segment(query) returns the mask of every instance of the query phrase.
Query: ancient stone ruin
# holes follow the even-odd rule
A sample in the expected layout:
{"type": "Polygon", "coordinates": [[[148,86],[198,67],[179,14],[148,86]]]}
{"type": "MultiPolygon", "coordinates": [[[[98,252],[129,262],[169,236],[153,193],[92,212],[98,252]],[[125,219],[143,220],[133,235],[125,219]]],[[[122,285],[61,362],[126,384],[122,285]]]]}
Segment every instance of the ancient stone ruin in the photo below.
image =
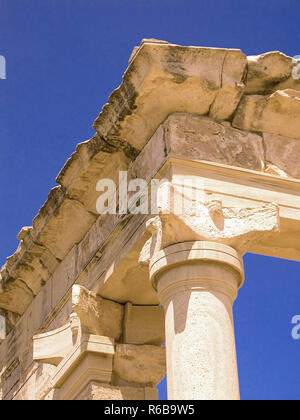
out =
{"type": "Polygon", "coordinates": [[[279,52],[247,57],[240,50],[179,46],[156,40],[145,40],[133,52],[119,88],[113,92],[94,124],[96,136],[78,146],[57,177],[57,184],[33,221],[33,227],[24,227],[18,235],[19,247],[2,268],[0,278],[0,400],[79,400],[116,399],[157,400],[156,386],[167,372],[168,399],[239,399],[239,392],[232,307],[244,279],[242,257],[247,252],[300,261],[300,77],[296,77],[295,60],[279,52]],[[155,194],[151,193],[151,211],[138,211],[138,206],[149,202],[150,190],[146,188],[136,201],[134,188],[128,191],[128,209],[121,200],[120,173],[126,173],[128,183],[141,179],[146,187],[157,181],[155,194]],[[96,203],[101,195],[98,182],[107,178],[118,185],[113,197],[116,212],[99,214],[96,203]],[[180,212],[177,208],[179,203],[185,203],[180,212]]]}

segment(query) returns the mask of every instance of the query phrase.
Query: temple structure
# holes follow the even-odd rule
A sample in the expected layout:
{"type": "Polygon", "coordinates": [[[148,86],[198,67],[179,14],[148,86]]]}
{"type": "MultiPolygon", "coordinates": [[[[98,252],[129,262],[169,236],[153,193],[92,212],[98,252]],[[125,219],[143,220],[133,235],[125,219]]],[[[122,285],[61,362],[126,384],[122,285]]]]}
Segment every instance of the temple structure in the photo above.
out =
{"type": "Polygon", "coordinates": [[[81,400],[114,399],[157,400],[156,386],[167,372],[168,399],[239,400],[239,390],[232,306],[244,281],[243,255],[248,252],[300,261],[300,77],[295,77],[295,60],[279,52],[248,57],[239,50],[180,46],[157,40],[145,40],[134,49],[120,87],[113,92],[94,124],[96,133],[92,139],[79,144],[57,177],[57,184],[33,221],[33,227],[24,227],[18,235],[19,247],[2,268],[0,275],[0,400],[81,400]],[[100,180],[108,179],[118,187],[105,200],[115,205],[115,212],[99,213],[100,180]],[[126,174],[127,197],[120,183],[120,174],[126,174]]]}

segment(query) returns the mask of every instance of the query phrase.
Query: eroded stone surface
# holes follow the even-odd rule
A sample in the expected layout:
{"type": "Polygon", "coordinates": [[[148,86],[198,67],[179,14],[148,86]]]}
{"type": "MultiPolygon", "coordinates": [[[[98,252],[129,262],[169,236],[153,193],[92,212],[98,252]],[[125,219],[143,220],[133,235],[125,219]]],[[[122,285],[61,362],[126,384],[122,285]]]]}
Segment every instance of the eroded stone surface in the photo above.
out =
{"type": "MultiPolygon", "coordinates": [[[[265,148],[266,158],[267,161],[276,166],[282,171],[290,176],[297,178],[300,178],[300,140],[269,133],[264,133],[263,136],[265,148]]],[[[277,175],[284,176],[280,171],[277,175]]]]}
{"type": "MultiPolygon", "coordinates": [[[[118,177],[118,172],[116,168],[120,170],[126,170],[131,159],[126,154],[123,149],[109,144],[96,135],[93,139],[78,145],[75,151],[65,165],[58,176],[57,181],[61,186],[65,188],[69,197],[78,201],[89,211],[97,215],[96,202],[99,194],[96,190],[96,184],[100,179],[107,178],[117,181],[118,177]]],[[[133,159],[137,152],[128,153],[133,159]]]]}
{"type": "Polygon", "coordinates": [[[220,120],[226,120],[231,118],[244,92],[245,86],[243,82],[245,72],[244,61],[242,58],[238,61],[236,52],[229,49],[224,59],[221,76],[221,87],[210,109],[209,114],[210,117],[220,120]]]}
{"type": "Polygon", "coordinates": [[[18,236],[20,243],[18,249],[12,256],[8,257],[6,265],[1,268],[1,275],[2,295],[0,291],[0,301],[5,302],[5,308],[10,311],[22,314],[30,302],[30,296],[36,296],[48,280],[50,276],[55,270],[59,262],[49,250],[43,246],[35,242],[32,237],[32,228],[28,227],[22,229],[18,236]],[[12,295],[12,290],[14,295],[13,298],[8,297],[12,295]]]}
{"type": "Polygon", "coordinates": [[[88,386],[77,396],[76,400],[83,400],[87,401],[96,400],[158,400],[158,392],[155,388],[143,387],[116,386],[112,386],[107,384],[103,384],[93,381],[88,384],[88,386]]]}
{"type": "Polygon", "coordinates": [[[125,343],[135,344],[142,345],[140,344],[162,345],[165,341],[165,333],[164,312],[162,306],[138,306],[127,303],[125,309],[123,341],[125,343]]]}
{"type": "Polygon", "coordinates": [[[140,346],[125,344],[120,344],[116,346],[116,352],[114,360],[114,371],[120,378],[130,383],[148,384],[157,385],[164,377],[166,368],[165,355],[165,348],[154,346],[140,346]]]}
{"type": "Polygon", "coordinates": [[[0,281],[1,285],[2,293],[0,293],[0,307],[9,311],[22,315],[25,311],[31,302],[34,296],[32,292],[25,283],[19,280],[10,277],[5,267],[3,267],[0,274],[0,281]]]}
{"type": "Polygon", "coordinates": [[[122,84],[110,97],[108,102],[95,122],[94,127],[100,135],[109,141],[119,138],[123,139],[140,151],[158,126],[170,113],[178,111],[204,115],[210,113],[213,117],[227,119],[234,113],[243,89],[242,81],[247,62],[244,54],[239,50],[232,50],[192,47],[182,47],[177,45],[148,42],[144,42],[135,56],[124,75],[122,84]]]}
{"type": "Polygon", "coordinates": [[[177,113],[171,115],[164,124],[166,144],[171,155],[186,157],[193,159],[205,160],[235,166],[261,171],[264,169],[264,153],[262,139],[259,135],[244,132],[222,124],[208,118],[187,114],[177,113]]]}
{"type": "MultiPolygon", "coordinates": [[[[57,210],[47,222],[47,223],[39,236],[39,241],[49,249],[57,258],[62,259],[65,257],[74,244],[78,243],[95,220],[95,216],[85,210],[82,204],[77,201],[66,198],[61,204],[57,210]]],[[[35,230],[35,220],[33,226],[35,230]]]]}
{"type": "Polygon", "coordinates": [[[124,307],[117,303],[104,299],[89,291],[85,288],[79,285],[75,285],[72,292],[73,298],[73,309],[79,317],[84,332],[98,335],[111,337],[116,339],[120,338],[122,331],[122,326],[124,307]]]}
{"type": "Polygon", "coordinates": [[[292,72],[294,65],[293,59],[278,51],[275,51],[256,56],[247,56],[248,66],[247,75],[245,83],[245,94],[253,94],[266,95],[278,90],[278,85],[283,82],[288,81],[292,84],[289,87],[286,83],[286,88],[293,87],[292,80],[292,72]]]}
{"type": "Polygon", "coordinates": [[[263,239],[265,235],[272,234],[279,232],[279,218],[278,207],[274,204],[267,204],[261,207],[249,208],[228,208],[222,206],[222,202],[213,200],[209,202],[203,202],[189,199],[185,194],[176,187],[165,184],[162,188],[169,188],[172,194],[161,194],[160,209],[160,214],[147,222],[148,228],[152,234],[152,238],[147,241],[141,253],[140,258],[140,263],[147,263],[155,253],[168,246],[179,242],[194,241],[216,241],[230,246],[238,250],[242,254],[246,251],[249,243],[255,243],[263,239]],[[182,201],[184,205],[179,213],[170,212],[171,205],[168,197],[172,197],[175,202],[182,201]]]}
{"type": "Polygon", "coordinates": [[[235,114],[232,125],[237,128],[252,131],[262,131],[300,139],[300,92],[292,89],[285,89],[287,90],[277,91],[270,96],[248,95],[244,96],[235,114]]]}

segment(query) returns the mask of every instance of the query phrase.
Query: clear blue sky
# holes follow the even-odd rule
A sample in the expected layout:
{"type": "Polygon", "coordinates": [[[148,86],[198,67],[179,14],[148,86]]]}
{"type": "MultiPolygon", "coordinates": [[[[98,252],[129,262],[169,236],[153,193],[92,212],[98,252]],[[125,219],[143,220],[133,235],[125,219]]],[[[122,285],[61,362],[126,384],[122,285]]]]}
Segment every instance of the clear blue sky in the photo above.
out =
{"type": "MultiPolygon", "coordinates": [[[[17,244],[16,235],[23,225],[29,225],[55,183],[55,177],[78,143],[93,136],[92,124],[112,91],[119,85],[132,49],[143,38],[153,37],[184,45],[193,45],[241,48],[248,56],[278,49],[291,56],[300,55],[300,0],[292,0],[69,0],[0,0],[0,55],[5,55],[7,62],[7,80],[0,80],[0,139],[1,143],[0,164],[0,264],[4,263],[6,257],[15,251],[17,244]]],[[[235,306],[235,318],[241,394],[243,399],[300,399],[300,342],[291,339],[291,317],[300,313],[299,263],[251,255],[245,256],[246,281],[235,306]]],[[[165,397],[164,384],[160,388],[161,399],[165,397]]]]}

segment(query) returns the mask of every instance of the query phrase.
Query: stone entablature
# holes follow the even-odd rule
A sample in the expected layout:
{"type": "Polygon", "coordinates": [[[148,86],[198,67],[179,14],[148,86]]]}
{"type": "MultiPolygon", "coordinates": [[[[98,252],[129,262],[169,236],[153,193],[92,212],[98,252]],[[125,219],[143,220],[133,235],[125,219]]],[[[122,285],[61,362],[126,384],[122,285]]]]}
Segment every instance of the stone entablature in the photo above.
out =
{"type": "MultiPolygon", "coordinates": [[[[101,395],[132,396],[131,384],[141,398],[146,398],[149,381],[143,389],[136,385],[134,376],[120,383],[113,381],[118,372],[128,372],[123,355],[138,359],[142,353],[149,366],[152,362],[143,346],[155,346],[158,350],[163,342],[161,329],[162,317],[161,299],[149,280],[149,262],[153,256],[151,245],[159,230],[163,233],[158,247],[160,252],[175,244],[187,242],[210,241],[230,247],[242,256],[247,251],[300,261],[300,80],[293,77],[294,60],[277,51],[254,57],[247,57],[239,50],[179,46],[156,40],[144,40],[140,47],[135,48],[120,87],[113,93],[94,124],[97,132],[93,138],[79,145],[57,177],[58,186],[54,188],[30,227],[23,228],[19,234],[20,244],[15,254],[8,258],[0,273],[0,316],[6,319],[6,339],[3,324],[0,333],[0,398],[47,398],[38,390],[50,387],[48,398],[59,398],[53,381],[58,369],[51,356],[35,359],[31,337],[39,335],[41,340],[71,330],[70,316],[75,312],[81,321],[82,333],[76,345],[85,347],[83,359],[87,366],[103,358],[102,344],[110,339],[112,369],[109,380],[100,383],[95,375],[87,380],[86,389],[67,390],[62,398],[90,398],[101,395]],[[95,186],[100,179],[109,178],[117,182],[120,171],[128,171],[128,179],[143,178],[149,183],[153,178],[166,178],[176,201],[181,199],[183,178],[193,178],[204,195],[200,201],[189,199],[192,204],[186,214],[163,216],[165,201],[156,200],[160,213],[154,221],[151,215],[114,214],[99,215],[96,208],[98,193],[95,186]],[[122,324],[117,335],[111,325],[101,330],[100,314],[122,324]],[[89,345],[95,339],[101,348],[89,355],[89,345]],[[33,381],[34,392],[23,384],[33,381]],[[82,303],[88,301],[89,317],[82,303]],[[76,296],[86,295],[76,305],[76,296]]],[[[74,345],[64,356],[72,374],[74,345]]]]}

